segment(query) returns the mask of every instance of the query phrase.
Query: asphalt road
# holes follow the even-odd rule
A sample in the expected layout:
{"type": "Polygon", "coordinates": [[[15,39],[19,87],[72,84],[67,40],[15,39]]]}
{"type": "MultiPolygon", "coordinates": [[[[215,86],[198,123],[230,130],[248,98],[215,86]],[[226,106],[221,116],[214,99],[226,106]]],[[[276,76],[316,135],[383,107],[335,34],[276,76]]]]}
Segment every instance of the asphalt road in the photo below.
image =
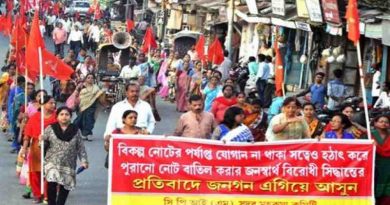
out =
{"type": "MultiPolygon", "coordinates": [[[[107,171],[104,167],[104,162],[106,154],[105,150],[103,148],[103,134],[108,116],[109,113],[107,113],[99,109],[97,119],[94,130],[94,137],[92,142],[85,142],[90,163],[90,168],[82,173],[77,178],[77,184],[76,189],[69,194],[67,204],[72,205],[102,205],[106,204],[107,196],[107,183],[108,175],[107,171]]],[[[20,185],[15,173],[15,165],[16,155],[9,153],[10,149],[10,145],[3,133],[0,133],[0,205],[22,205],[31,204],[33,203],[29,200],[22,199],[21,195],[24,193],[24,186],[20,185]]],[[[161,122],[157,123],[154,135],[155,134],[168,134],[172,133],[180,113],[176,113],[174,104],[158,100],[158,109],[162,118],[161,122]]],[[[8,48],[8,41],[9,40],[0,35],[0,66],[3,66],[4,58],[8,48]]],[[[53,49],[52,42],[46,40],[46,47],[53,49]]],[[[45,89],[51,89],[46,81],[44,84],[45,89]]]]}

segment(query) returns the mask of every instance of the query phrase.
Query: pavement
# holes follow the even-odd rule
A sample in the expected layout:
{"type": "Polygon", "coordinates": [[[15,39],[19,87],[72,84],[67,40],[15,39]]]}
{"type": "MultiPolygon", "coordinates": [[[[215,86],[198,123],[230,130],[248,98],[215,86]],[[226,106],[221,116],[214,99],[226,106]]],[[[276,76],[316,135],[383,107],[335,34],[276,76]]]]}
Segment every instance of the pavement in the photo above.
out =
{"type": "MultiPolygon", "coordinates": [[[[67,204],[74,205],[103,205],[107,203],[107,190],[108,174],[104,164],[106,153],[103,147],[103,134],[109,113],[100,108],[98,111],[97,119],[94,130],[94,137],[92,142],[85,142],[86,147],[90,164],[90,168],[77,176],[77,184],[76,189],[69,194],[67,204]]],[[[32,204],[31,200],[22,199],[21,195],[24,193],[24,186],[20,185],[16,176],[15,167],[16,154],[10,154],[10,145],[3,133],[0,133],[0,205],[21,205],[32,204]]],[[[174,104],[160,100],[158,100],[157,103],[158,109],[162,119],[162,121],[157,123],[154,134],[158,135],[169,134],[173,133],[176,123],[180,113],[176,112],[174,104]]],[[[7,39],[0,35],[0,66],[3,65],[5,55],[8,48],[8,39],[7,39]]],[[[47,40],[46,45],[49,49],[53,49],[53,44],[47,40]]],[[[51,89],[47,81],[44,84],[45,89],[51,89]]]]}

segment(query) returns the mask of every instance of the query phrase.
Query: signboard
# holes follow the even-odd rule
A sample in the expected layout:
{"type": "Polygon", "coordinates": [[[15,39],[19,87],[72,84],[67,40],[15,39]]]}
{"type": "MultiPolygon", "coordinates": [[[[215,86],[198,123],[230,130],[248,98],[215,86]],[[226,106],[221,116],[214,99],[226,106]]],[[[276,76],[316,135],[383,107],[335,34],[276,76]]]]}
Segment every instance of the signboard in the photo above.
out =
{"type": "Polygon", "coordinates": [[[364,34],[367,38],[380,39],[382,38],[382,23],[378,23],[374,24],[365,24],[365,32],[364,34]]]}
{"type": "Polygon", "coordinates": [[[296,21],[295,24],[296,24],[296,28],[302,30],[310,32],[312,31],[311,28],[310,24],[303,22],[299,21],[296,21]]]}
{"type": "Polygon", "coordinates": [[[385,20],[385,18],[382,22],[382,43],[385,45],[390,46],[390,29],[384,29],[386,28],[390,28],[390,20],[385,20]]]}
{"type": "Polygon", "coordinates": [[[307,18],[309,18],[309,13],[305,3],[305,0],[296,0],[297,12],[298,17],[307,18]]]}
{"type": "Polygon", "coordinates": [[[284,16],[285,16],[286,12],[285,7],[285,0],[272,0],[272,13],[277,15],[284,16]]]}
{"type": "Polygon", "coordinates": [[[272,24],[277,26],[288,27],[286,28],[296,29],[295,22],[293,21],[289,21],[278,18],[276,18],[272,17],[271,20],[272,24]]]}
{"type": "Polygon", "coordinates": [[[341,24],[341,22],[339,14],[338,4],[337,0],[322,0],[322,4],[324,15],[324,17],[325,21],[337,24],[341,24]]]}
{"type": "Polygon", "coordinates": [[[318,22],[322,23],[323,22],[321,8],[319,1],[320,0],[305,0],[307,9],[308,9],[309,14],[311,22],[318,22]]]}
{"type": "Polygon", "coordinates": [[[269,204],[292,205],[310,204],[323,205],[370,205],[374,203],[373,190],[373,174],[374,146],[372,142],[367,140],[334,140],[328,141],[306,140],[265,143],[244,143],[224,144],[220,141],[158,136],[114,136],[111,142],[110,153],[108,200],[108,205],[212,205],[227,204],[231,205],[254,204],[269,204]]]}

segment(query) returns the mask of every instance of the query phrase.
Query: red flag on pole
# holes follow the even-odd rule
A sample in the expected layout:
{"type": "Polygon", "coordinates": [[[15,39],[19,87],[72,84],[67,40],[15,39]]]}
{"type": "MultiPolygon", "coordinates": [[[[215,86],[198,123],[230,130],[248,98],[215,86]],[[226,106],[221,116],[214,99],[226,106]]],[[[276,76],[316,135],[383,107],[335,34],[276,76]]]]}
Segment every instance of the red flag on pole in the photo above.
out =
{"type": "Polygon", "coordinates": [[[215,38],[211,45],[209,46],[208,51],[208,61],[212,62],[213,64],[220,65],[224,60],[224,52],[221,44],[218,38],[216,36],[215,38]]]}
{"type": "Polygon", "coordinates": [[[360,23],[359,18],[357,1],[355,0],[349,0],[347,9],[346,13],[346,17],[348,29],[348,39],[354,42],[355,46],[356,45],[360,38],[360,30],[359,25],[360,23]]]}
{"type": "Polygon", "coordinates": [[[15,26],[12,32],[11,39],[11,44],[15,47],[16,51],[18,51],[22,50],[22,48],[26,46],[27,42],[27,34],[23,27],[22,23],[20,23],[21,19],[16,18],[18,19],[15,22],[15,26]]]}
{"type": "Polygon", "coordinates": [[[148,27],[145,33],[145,35],[143,41],[143,45],[142,49],[143,53],[148,53],[150,49],[155,48],[157,48],[157,43],[154,37],[153,32],[151,27],[148,27]]]}
{"type": "Polygon", "coordinates": [[[205,39],[203,35],[200,35],[200,36],[197,43],[196,42],[195,49],[198,57],[202,62],[205,61],[204,49],[205,45],[205,39]]]}
{"type": "Polygon", "coordinates": [[[274,66],[275,72],[275,95],[278,96],[283,96],[284,75],[283,60],[283,58],[280,52],[277,41],[275,40],[274,44],[275,56],[275,68],[274,66]]]}
{"type": "Polygon", "coordinates": [[[39,27],[39,17],[38,10],[36,10],[33,19],[30,30],[28,42],[26,48],[26,65],[29,70],[34,71],[37,73],[39,72],[38,50],[39,46],[42,49],[46,48],[45,47],[44,41],[41,34],[39,27]]]}
{"type": "Polygon", "coordinates": [[[135,25],[133,20],[129,19],[126,20],[127,28],[127,32],[130,32],[133,28],[134,30],[135,25]]]}

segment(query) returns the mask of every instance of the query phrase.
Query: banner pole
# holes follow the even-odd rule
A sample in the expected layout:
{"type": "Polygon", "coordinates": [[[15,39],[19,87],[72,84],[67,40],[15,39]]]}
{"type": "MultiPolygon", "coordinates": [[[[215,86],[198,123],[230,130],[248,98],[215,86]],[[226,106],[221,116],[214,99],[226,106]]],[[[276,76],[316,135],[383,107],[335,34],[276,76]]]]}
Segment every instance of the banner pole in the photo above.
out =
{"type": "Polygon", "coordinates": [[[367,135],[370,140],[372,139],[371,133],[371,129],[370,124],[368,110],[368,105],[366,96],[366,92],[364,84],[363,66],[361,56],[360,40],[358,40],[356,45],[358,58],[359,73],[360,77],[360,81],[362,93],[364,108],[366,125],[367,127],[367,135]]]}
{"type": "MultiPolygon", "coordinates": [[[[45,89],[43,87],[43,71],[42,52],[42,48],[38,46],[39,67],[39,72],[40,88],[41,90],[45,89]]],[[[44,173],[43,169],[44,165],[44,143],[41,143],[41,154],[41,180],[40,178],[41,184],[41,193],[43,196],[44,192],[44,173]]],[[[40,101],[41,107],[40,105],[41,113],[41,120],[40,124],[41,136],[42,137],[44,130],[44,108],[43,110],[44,96],[42,91],[41,94],[41,103],[40,101]]]]}

